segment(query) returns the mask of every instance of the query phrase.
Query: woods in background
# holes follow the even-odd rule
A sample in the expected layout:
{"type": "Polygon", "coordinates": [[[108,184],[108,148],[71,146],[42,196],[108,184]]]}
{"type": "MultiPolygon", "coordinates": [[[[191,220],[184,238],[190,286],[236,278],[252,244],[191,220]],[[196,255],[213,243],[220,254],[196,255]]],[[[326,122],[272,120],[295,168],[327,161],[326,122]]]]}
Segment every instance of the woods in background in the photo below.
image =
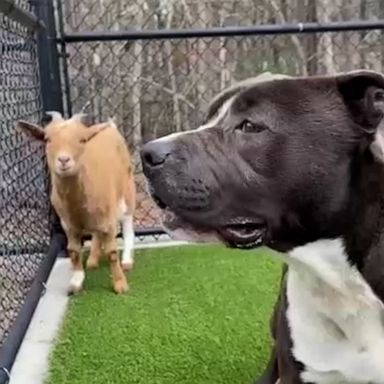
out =
{"type": "MultiPolygon", "coordinates": [[[[139,148],[142,142],[170,133],[196,128],[203,119],[206,107],[212,96],[235,81],[267,71],[298,75],[324,74],[350,70],[364,67],[381,71],[384,63],[383,31],[359,31],[355,32],[267,36],[138,41],[68,44],[72,110],[77,112],[89,101],[88,111],[96,121],[115,115],[117,122],[132,150],[139,148]]],[[[384,18],[384,2],[379,0],[133,0],[67,0],[63,2],[66,33],[92,31],[142,29],[200,28],[305,22],[327,22],[356,20],[371,20],[384,18]]],[[[139,227],[158,226],[158,213],[142,187],[143,182],[139,162],[136,155],[139,208],[136,220],[139,227]]]]}

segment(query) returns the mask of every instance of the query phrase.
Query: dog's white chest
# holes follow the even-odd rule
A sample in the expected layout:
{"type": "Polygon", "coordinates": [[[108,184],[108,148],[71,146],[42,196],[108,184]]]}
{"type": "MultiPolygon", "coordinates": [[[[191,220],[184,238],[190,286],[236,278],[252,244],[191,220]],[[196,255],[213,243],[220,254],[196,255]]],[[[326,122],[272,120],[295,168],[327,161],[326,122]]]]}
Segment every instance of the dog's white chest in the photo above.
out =
{"type": "Polygon", "coordinates": [[[367,383],[377,384],[384,383],[384,307],[357,270],[350,265],[345,254],[342,241],[337,239],[319,241],[293,250],[287,257],[289,268],[287,284],[288,307],[287,314],[293,345],[293,356],[305,365],[305,369],[302,373],[302,381],[320,384],[367,383]]]}

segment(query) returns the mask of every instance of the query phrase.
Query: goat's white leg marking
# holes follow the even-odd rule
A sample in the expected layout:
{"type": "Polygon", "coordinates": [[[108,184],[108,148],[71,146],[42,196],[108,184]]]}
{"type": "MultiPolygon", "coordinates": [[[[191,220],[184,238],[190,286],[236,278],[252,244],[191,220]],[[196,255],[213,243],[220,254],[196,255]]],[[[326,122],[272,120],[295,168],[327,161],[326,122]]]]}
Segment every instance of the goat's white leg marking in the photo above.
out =
{"type": "Polygon", "coordinates": [[[83,283],[85,279],[85,272],[82,270],[75,270],[70,281],[70,289],[69,287],[70,292],[78,292],[82,289],[83,283]]]}
{"type": "Polygon", "coordinates": [[[118,218],[122,225],[123,237],[122,269],[125,271],[132,269],[133,265],[134,232],[133,223],[133,215],[128,212],[127,205],[124,200],[120,200],[118,218]]]}
{"type": "Polygon", "coordinates": [[[62,229],[65,231],[69,230],[68,229],[68,226],[64,221],[63,219],[60,219],[62,229]]]}
{"type": "Polygon", "coordinates": [[[123,217],[122,221],[123,233],[123,245],[122,264],[123,270],[128,270],[132,269],[134,261],[133,259],[134,237],[133,216],[128,214],[123,217]]]}

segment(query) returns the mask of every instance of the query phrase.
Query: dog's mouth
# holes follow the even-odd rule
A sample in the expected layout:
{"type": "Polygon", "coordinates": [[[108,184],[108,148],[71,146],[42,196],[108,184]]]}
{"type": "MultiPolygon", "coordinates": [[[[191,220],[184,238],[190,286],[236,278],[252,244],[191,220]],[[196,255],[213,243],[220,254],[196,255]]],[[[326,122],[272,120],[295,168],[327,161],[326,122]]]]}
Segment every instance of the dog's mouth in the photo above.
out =
{"type": "Polygon", "coordinates": [[[245,249],[254,248],[263,244],[265,236],[266,231],[266,227],[264,223],[250,222],[244,222],[246,223],[234,224],[230,224],[219,228],[218,232],[223,241],[230,247],[241,248],[245,249]]]}
{"type": "Polygon", "coordinates": [[[152,198],[158,207],[163,210],[167,209],[167,205],[152,191],[154,190],[150,190],[150,193],[152,198]]]}
{"type": "Polygon", "coordinates": [[[238,217],[232,219],[227,224],[215,226],[210,225],[204,226],[205,225],[198,226],[189,222],[176,213],[162,200],[156,194],[151,193],[153,199],[157,205],[163,212],[162,222],[164,227],[170,235],[172,237],[178,240],[198,242],[220,242],[231,248],[250,249],[258,247],[264,244],[267,231],[267,225],[263,220],[238,217]]]}

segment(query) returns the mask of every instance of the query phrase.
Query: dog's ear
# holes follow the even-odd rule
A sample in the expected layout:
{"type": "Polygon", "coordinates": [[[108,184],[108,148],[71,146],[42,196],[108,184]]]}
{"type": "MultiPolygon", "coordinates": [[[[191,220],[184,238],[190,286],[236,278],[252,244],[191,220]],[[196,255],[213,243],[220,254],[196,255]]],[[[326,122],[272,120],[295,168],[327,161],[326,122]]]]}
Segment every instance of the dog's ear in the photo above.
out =
{"type": "Polygon", "coordinates": [[[336,77],[338,89],[353,119],[361,128],[366,135],[365,136],[370,144],[370,150],[377,159],[384,162],[384,128],[383,124],[384,110],[384,76],[379,72],[364,70],[354,71],[343,74],[336,77]]]}
{"type": "Polygon", "coordinates": [[[354,71],[343,74],[336,77],[338,89],[355,122],[368,134],[374,134],[382,120],[384,115],[384,76],[377,72],[365,70],[354,71]]]}

